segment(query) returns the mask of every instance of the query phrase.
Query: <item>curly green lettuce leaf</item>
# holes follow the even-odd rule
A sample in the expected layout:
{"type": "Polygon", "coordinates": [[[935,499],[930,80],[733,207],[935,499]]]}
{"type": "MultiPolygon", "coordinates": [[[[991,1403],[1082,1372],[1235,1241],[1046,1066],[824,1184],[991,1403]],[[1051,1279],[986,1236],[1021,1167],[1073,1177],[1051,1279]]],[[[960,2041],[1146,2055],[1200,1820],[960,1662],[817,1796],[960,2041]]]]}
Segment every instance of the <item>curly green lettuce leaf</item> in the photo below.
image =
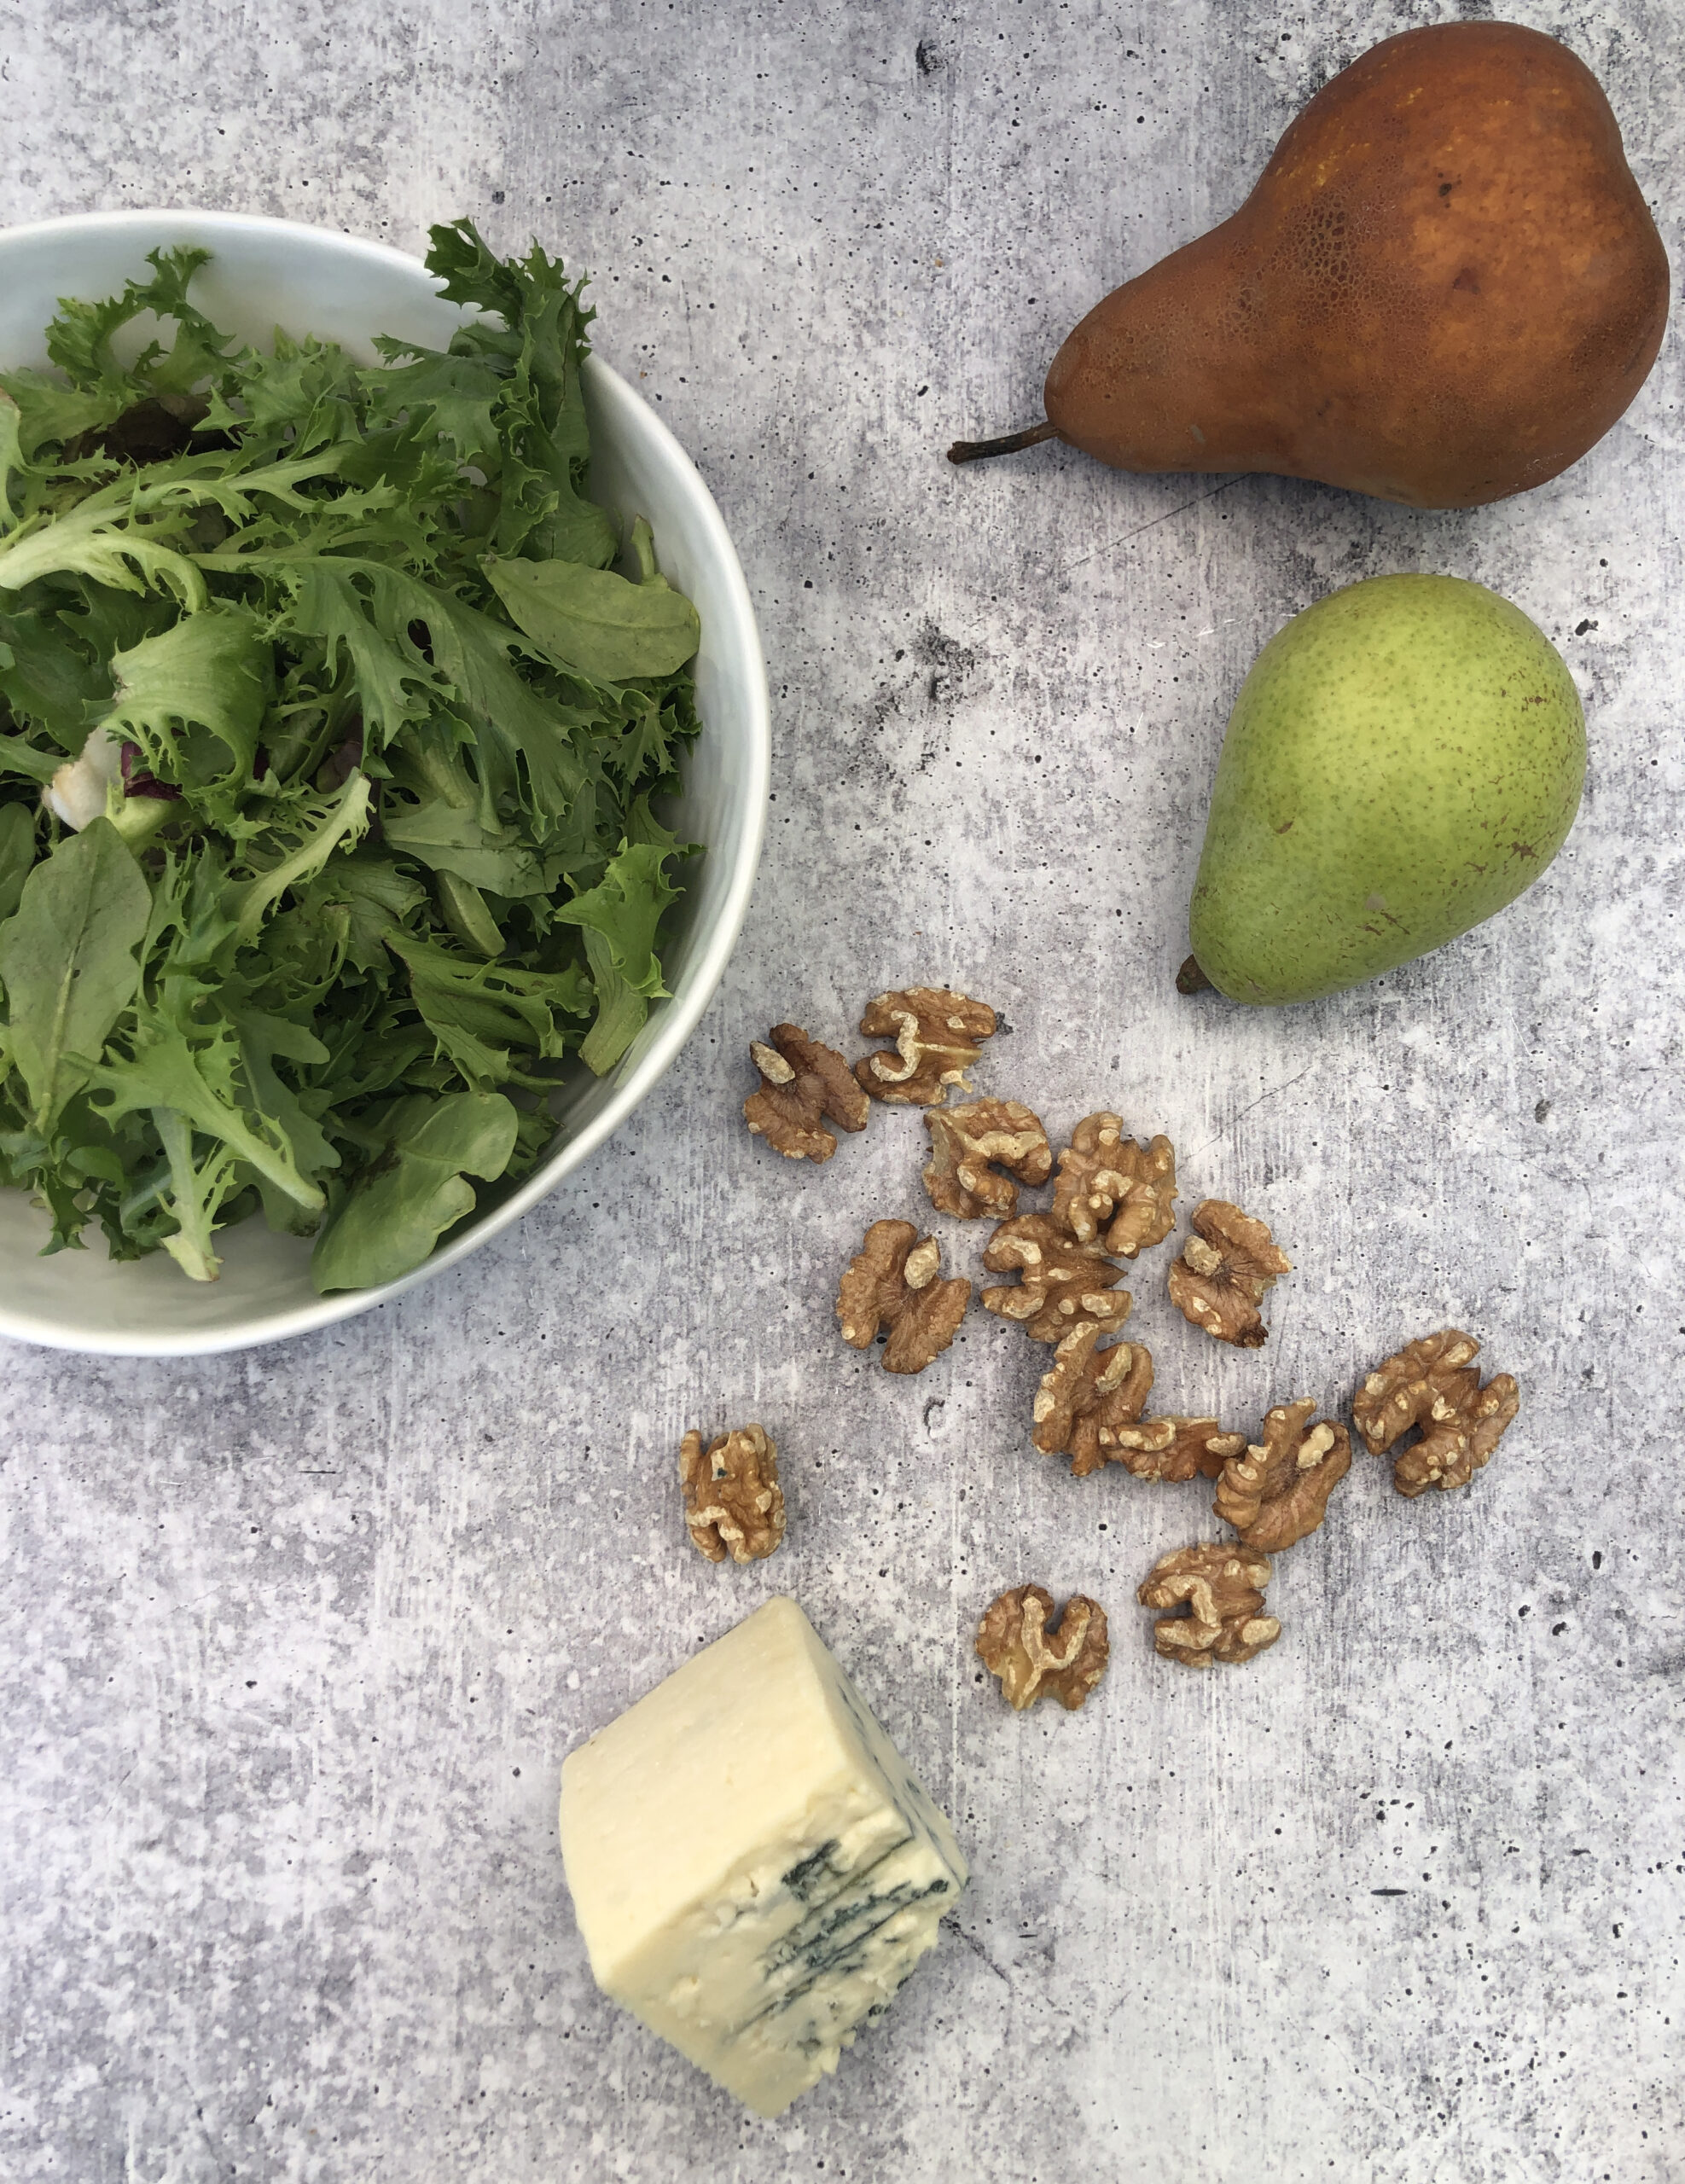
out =
{"type": "MultiPolygon", "coordinates": [[[[208,1242],[220,1204],[240,1187],[241,1168],[313,1219],[326,1205],[325,1193],[300,1170],[299,1153],[282,1121],[258,1104],[238,1025],[225,1019],[181,1025],[144,1002],[138,1008],[130,1053],[114,1057],[90,1072],[102,1117],[108,1124],[139,1110],[148,1111],[169,1158],[172,1185],[164,1201],[178,1223],[179,1240],[162,1240],[192,1277],[215,1280],[219,1264],[208,1242]]],[[[276,1047],[259,1039],[257,1051],[272,1060],[276,1047]]]]}
{"type": "Polygon", "coordinates": [[[646,1019],[648,1000],[666,995],[654,945],[662,912],[678,893],[665,878],[665,865],[674,851],[671,843],[623,841],[600,885],[555,909],[557,921],[585,927],[585,949],[598,1000],[597,1016],[580,1048],[582,1059],[600,1076],[621,1059],[646,1019]]]}
{"type": "Polygon", "coordinates": [[[13,528],[25,512],[20,502],[14,502],[14,479],[20,477],[25,468],[23,444],[24,419],[19,404],[0,379],[0,536],[13,528]]]}
{"type": "Polygon", "coordinates": [[[100,725],[139,746],[149,769],[163,781],[177,785],[190,782],[207,791],[245,788],[252,780],[260,733],[270,697],[272,649],[264,624],[244,607],[218,604],[181,621],[113,657],[113,705],[100,725]],[[220,747],[220,754],[207,754],[195,730],[204,730],[220,747]]]}
{"type": "Polygon", "coordinates": [[[558,1060],[572,1043],[567,1019],[589,1016],[592,1005],[590,984],[578,968],[549,972],[478,961],[406,932],[393,932],[386,942],[408,970],[410,996],[443,1054],[468,1084],[479,1090],[512,1081],[543,1089],[549,1080],[532,1072],[529,1061],[558,1060]]]}
{"type": "Polygon", "coordinates": [[[146,254],[154,271],[150,282],[130,282],[119,296],[90,303],[66,298],[48,334],[48,354],[76,389],[89,395],[122,397],[131,402],[141,396],[186,398],[228,364],[230,343],[188,299],[188,285],[212,254],[203,247],[159,248],[146,254]],[[113,346],[119,332],[147,312],[175,326],[175,339],[168,350],[154,337],[127,368],[119,363],[113,346]]]}
{"type": "Polygon", "coordinates": [[[310,815],[301,841],[289,852],[244,884],[231,888],[224,901],[240,940],[249,944],[255,940],[266,915],[287,892],[311,879],[343,843],[357,841],[369,823],[370,785],[366,775],[355,769],[338,793],[310,815]]]}

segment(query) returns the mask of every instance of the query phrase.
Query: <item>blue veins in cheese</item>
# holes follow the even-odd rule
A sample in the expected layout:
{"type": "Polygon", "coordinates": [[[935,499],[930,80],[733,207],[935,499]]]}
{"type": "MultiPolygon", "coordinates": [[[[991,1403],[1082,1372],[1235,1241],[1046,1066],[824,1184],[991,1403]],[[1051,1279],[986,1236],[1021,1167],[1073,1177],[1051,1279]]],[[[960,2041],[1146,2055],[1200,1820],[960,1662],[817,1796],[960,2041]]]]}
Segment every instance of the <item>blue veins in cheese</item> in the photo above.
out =
{"type": "Polygon", "coordinates": [[[966,1885],[968,1872],[952,1832],[793,1600],[778,1597],[690,1660],[563,1763],[560,1817],[562,1854],[578,1920],[598,1986],[758,2114],[775,2117],[837,2064],[842,2047],[886,2010],[966,1885]]]}

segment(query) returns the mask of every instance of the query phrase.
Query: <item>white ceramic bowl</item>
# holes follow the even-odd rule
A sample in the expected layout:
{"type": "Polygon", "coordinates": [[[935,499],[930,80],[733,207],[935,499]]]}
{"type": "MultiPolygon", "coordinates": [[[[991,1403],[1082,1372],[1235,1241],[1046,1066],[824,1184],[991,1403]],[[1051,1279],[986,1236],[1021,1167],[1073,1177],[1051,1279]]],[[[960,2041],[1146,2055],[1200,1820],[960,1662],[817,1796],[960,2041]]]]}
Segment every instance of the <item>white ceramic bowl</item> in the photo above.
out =
{"type": "MultiPolygon", "coordinates": [[[[677,1055],[717,987],[745,915],[764,833],[769,771],[769,708],[764,661],[747,585],[721,515],[694,466],[648,406],[607,365],[590,358],[584,382],[593,440],[592,493],[625,520],[641,513],[651,521],[663,570],[696,604],[703,629],[695,678],[703,729],[687,761],[683,834],[702,845],[660,951],[671,999],[657,1003],[626,1056],[607,1078],[572,1083],[560,1097],[558,1136],[532,1176],[483,1206],[415,1272],[382,1287],[321,1298],[309,1282],[309,1244],[269,1234],[259,1217],[219,1233],[223,1274],[215,1284],[194,1283],[162,1252],[137,1263],[110,1263],[97,1239],[84,1251],[38,1257],[48,1224],[20,1191],[0,1189],[0,1334],[67,1349],[113,1355],[185,1356],[269,1342],[322,1327],[386,1300],[462,1258],[526,1211],[598,1147],[644,1097],[677,1055]]],[[[0,233],[0,367],[45,364],[44,330],[61,296],[102,299],[145,272],[145,252],[161,245],[200,245],[214,255],[195,284],[194,297],[218,326],[259,343],[276,328],[333,339],[373,363],[372,336],[385,332],[441,346],[460,319],[419,262],[385,246],[273,218],[160,210],[75,216],[0,233]]]]}

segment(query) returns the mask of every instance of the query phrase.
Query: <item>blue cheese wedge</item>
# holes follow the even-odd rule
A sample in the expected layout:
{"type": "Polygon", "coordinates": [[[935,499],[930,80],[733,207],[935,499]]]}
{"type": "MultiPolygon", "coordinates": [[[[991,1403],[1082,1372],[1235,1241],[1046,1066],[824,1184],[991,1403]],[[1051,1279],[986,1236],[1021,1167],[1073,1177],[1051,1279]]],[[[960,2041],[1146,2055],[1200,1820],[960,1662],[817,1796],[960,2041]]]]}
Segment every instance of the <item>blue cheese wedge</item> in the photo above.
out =
{"type": "Polygon", "coordinates": [[[881,2015],[938,1932],[969,1877],[953,1833],[793,1600],[778,1597],[690,1660],[563,1763],[560,1816],[561,1849],[578,1921],[598,1986],[758,2114],[774,2117],[830,2071],[861,2026],[881,2015]]]}

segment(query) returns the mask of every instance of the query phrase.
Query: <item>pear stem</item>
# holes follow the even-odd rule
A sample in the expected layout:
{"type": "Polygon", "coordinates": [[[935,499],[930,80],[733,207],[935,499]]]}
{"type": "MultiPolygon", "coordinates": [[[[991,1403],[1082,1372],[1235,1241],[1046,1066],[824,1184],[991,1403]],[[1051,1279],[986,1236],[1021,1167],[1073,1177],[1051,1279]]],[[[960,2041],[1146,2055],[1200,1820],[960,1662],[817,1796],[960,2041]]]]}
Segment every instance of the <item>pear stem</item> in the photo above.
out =
{"type": "Polygon", "coordinates": [[[1178,992],[1185,996],[1215,989],[1194,956],[1190,955],[1182,965],[1177,975],[1176,984],[1178,992]]]}
{"type": "Polygon", "coordinates": [[[959,465],[1018,451],[1057,436],[1057,427],[1044,420],[1039,424],[1010,434],[983,441],[956,441],[948,449],[949,462],[959,465]]]}

